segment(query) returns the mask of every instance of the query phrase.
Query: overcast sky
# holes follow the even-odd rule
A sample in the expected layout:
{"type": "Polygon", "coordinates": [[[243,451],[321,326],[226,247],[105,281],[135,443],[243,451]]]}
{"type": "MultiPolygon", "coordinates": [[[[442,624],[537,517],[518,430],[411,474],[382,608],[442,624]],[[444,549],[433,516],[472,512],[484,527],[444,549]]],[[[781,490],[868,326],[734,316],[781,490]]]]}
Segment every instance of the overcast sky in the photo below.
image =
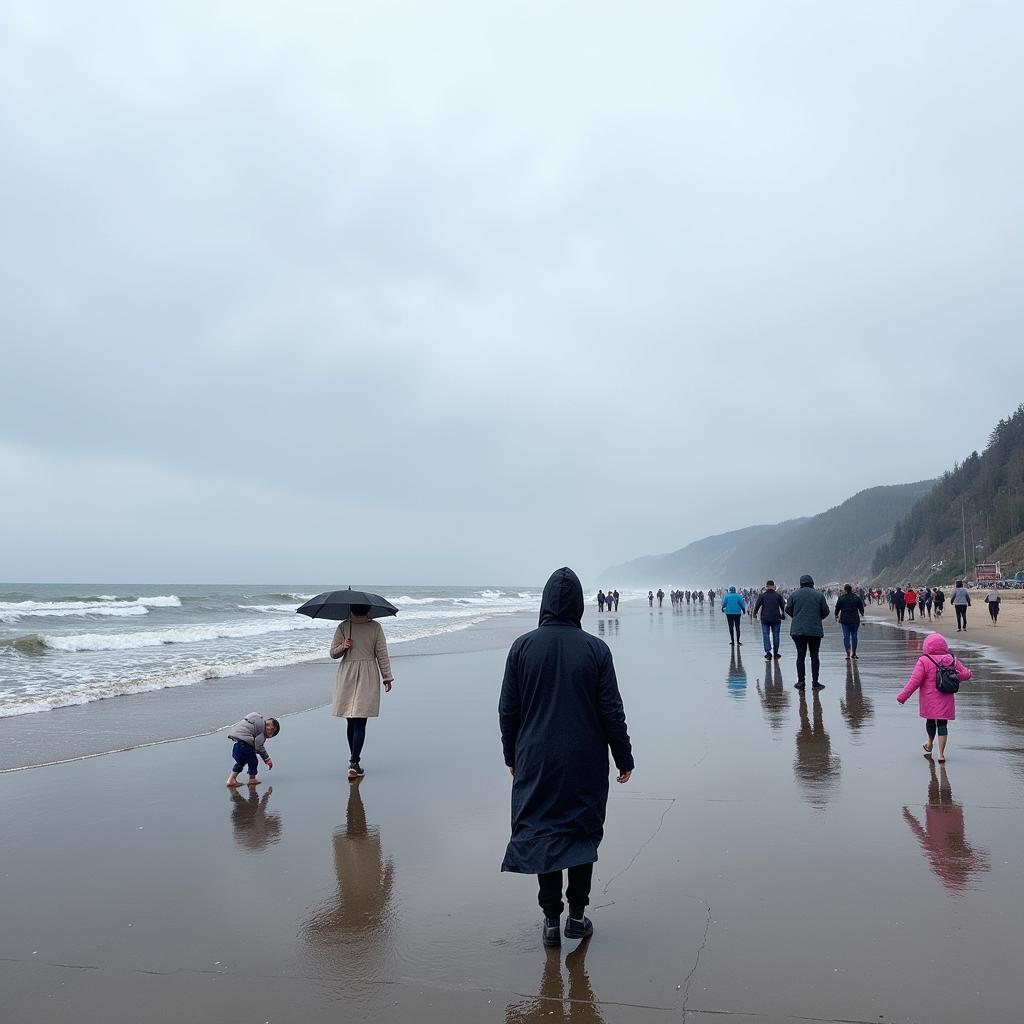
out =
{"type": "Polygon", "coordinates": [[[993,423],[1024,399],[1024,135],[1024,8],[1019,3],[761,2],[580,3],[194,2],[0,0],[0,480],[0,579],[24,581],[535,583],[563,563],[588,576],[634,555],[672,550],[709,533],[821,511],[867,486],[929,478],[983,444],[993,423]]]}

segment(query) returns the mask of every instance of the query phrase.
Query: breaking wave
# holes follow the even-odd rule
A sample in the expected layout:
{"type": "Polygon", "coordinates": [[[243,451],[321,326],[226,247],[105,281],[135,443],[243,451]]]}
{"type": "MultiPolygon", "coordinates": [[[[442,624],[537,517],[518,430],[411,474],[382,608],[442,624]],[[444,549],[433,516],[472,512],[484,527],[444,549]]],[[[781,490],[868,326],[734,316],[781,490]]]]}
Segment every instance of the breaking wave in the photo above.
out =
{"type": "Polygon", "coordinates": [[[103,633],[56,635],[42,635],[45,647],[53,650],[69,652],[127,650],[175,644],[184,644],[225,639],[245,638],[304,629],[323,629],[326,622],[297,616],[295,619],[259,620],[250,622],[183,625],[157,630],[126,633],[103,633]]]}
{"type": "Polygon", "coordinates": [[[100,595],[93,597],[83,597],[61,598],[44,601],[29,600],[0,602],[0,621],[17,622],[24,618],[55,617],[127,617],[148,614],[150,608],[181,607],[180,598],[175,595],[160,595],[148,597],[119,598],[108,595],[100,595]]]}

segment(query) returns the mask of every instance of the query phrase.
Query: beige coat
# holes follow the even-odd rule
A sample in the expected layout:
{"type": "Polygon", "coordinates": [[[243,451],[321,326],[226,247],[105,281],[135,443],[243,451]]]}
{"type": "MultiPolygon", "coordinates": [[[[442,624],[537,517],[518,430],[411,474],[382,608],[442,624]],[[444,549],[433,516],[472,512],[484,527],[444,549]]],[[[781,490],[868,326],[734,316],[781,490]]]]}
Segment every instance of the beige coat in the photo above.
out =
{"type": "Polygon", "coordinates": [[[379,716],[381,680],[389,682],[393,680],[385,637],[382,629],[378,622],[354,616],[338,625],[331,643],[330,655],[332,659],[341,659],[337,673],[331,712],[335,717],[362,718],[379,716]],[[343,642],[351,637],[354,646],[344,654],[340,649],[343,642]]]}

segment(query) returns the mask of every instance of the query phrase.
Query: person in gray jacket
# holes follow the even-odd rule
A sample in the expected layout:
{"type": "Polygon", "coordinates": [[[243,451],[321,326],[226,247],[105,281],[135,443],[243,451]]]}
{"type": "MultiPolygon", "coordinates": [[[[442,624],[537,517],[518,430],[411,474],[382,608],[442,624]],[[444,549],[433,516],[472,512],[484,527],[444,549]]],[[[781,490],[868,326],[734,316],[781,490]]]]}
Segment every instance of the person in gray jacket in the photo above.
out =
{"type": "Polygon", "coordinates": [[[805,668],[806,654],[810,652],[813,689],[820,689],[824,687],[819,681],[820,666],[819,651],[824,632],[822,622],[831,613],[824,595],[814,589],[813,578],[808,574],[800,576],[800,587],[789,596],[784,613],[791,617],[791,636],[797,648],[796,666],[798,679],[795,687],[801,690],[805,689],[805,668]]]}
{"type": "Polygon", "coordinates": [[[966,630],[967,626],[967,608],[971,603],[970,595],[962,580],[958,579],[951,595],[951,603],[953,604],[956,615],[957,625],[957,631],[966,630]]]}
{"type": "Polygon", "coordinates": [[[258,785],[257,772],[257,756],[262,759],[270,770],[273,766],[273,762],[266,750],[265,740],[276,736],[280,731],[280,725],[277,719],[269,717],[254,712],[248,714],[228,731],[228,738],[234,741],[232,750],[233,766],[226,783],[229,788],[241,785],[236,778],[244,767],[248,767],[248,785],[258,785]]]}

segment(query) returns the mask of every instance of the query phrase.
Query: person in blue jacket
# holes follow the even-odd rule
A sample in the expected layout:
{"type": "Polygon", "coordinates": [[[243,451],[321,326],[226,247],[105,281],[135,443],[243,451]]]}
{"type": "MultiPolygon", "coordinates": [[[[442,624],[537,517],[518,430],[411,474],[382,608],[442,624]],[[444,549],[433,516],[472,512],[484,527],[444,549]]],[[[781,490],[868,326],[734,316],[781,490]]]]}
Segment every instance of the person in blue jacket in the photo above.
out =
{"type": "Polygon", "coordinates": [[[742,595],[737,592],[734,585],[723,595],[721,609],[726,615],[729,629],[730,645],[741,645],[740,634],[741,617],[746,610],[746,602],[742,595]]]}

